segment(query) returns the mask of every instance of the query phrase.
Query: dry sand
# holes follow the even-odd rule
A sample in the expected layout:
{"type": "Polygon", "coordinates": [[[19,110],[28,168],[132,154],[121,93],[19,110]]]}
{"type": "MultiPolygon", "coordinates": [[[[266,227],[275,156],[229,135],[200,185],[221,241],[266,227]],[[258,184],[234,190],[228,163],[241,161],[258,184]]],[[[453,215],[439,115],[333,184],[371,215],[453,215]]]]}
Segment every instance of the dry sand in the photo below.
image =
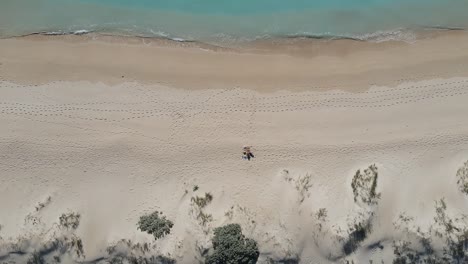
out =
{"type": "Polygon", "coordinates": [[[468,158],[468,36],[461,33],[451,33],[411,44],[399,43],[363,44],[346,50],[346,41],[322,48],[326,57],[303,49],[298,53],[283,49],[255,52],[251,49],[202,49],[194,44],[143,44],[103,40],[89,40],[78,37],[36,37],[0,40],[0,194],[0,260],[26,257],[17,252],[29,253],[39,249],[59,235],[83,239],[84,257],[78,257],[70,245],[61,263],[74,263],[79,260],[99,262],[107,259],[106,248],[122,239],[151,243],[150,254],[165,254],[182,263],[197,263],[200,248],[209,248],[212,228],[228,223],[239,223],[247,236],[257,240],[261,254],[259,264],[269,260],[300,259],[300,263],[334,263],[350,259],[360,263],[390,261],[394,258],[392,243],[406,238],[394,225],[402,212],[415,218],[412,233],[419,226],[426,231],[433,222],[435,200],[445,197],[450,216],[468,212],[468,198],[457,187],[456,172],[468,158]],[[368,205],[353,201],[351,182],[356,171],[372,164],[378,166],[378,204],[368,205]],[[136,229],[139,216],[158,209],[175,222],[170,235],[154,243],[151,236],[136,229]],[[345,256],[342,249],[354,220],[372,218],[372,231],[353,253],[345,256]],[[202,211],[212,215],[212,220],[202,226],[190,199],[209,191],[215,199],[202,211]],[[56,225],[60,214],[77,211],[81,216],[78,230],[65,232],[56,225]],[[242,145],[251,144],[256,158],[249,162],[241,159],[242,145]],[[320,208],[327,208],[326,220],[317,219],[316,214],[320,208]]]}

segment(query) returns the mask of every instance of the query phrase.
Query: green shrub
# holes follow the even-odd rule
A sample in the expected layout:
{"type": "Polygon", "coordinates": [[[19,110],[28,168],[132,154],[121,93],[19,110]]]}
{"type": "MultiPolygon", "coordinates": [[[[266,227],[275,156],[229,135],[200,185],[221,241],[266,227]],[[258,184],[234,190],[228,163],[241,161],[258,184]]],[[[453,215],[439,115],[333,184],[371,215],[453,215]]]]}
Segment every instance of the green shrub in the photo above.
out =
{"type": "Polygon", "coordinates": [[[78,228],[80,222],[80,218],[81,218],[80,214],[72,212],[73,213],[63,214],[59,217],[60,226],[67,229],[72,229],[74,230],[78,228]]]}
{"type": "Polygon", "coordinates": [[[254,264],[257,262],[259,255],[257,244],[253,239],[246,238],[242,233],[240,225],[236,224],[230,224],[214,229],[214,237],[212,241],[214,252],[206,258],[206,264],[254,264]]]}
{"type": "Polygon", "coordinates": [[[192,197],[191,201],[197,205],[200,209],[206,207],[213,199],[213,195],[212,197],[211,193],[205,193],[205,197],[201,197],[197,196],[196,197],[192,197]]]}
{"type": "Polygon", "coordinates": [[[376,204],[380,198],[382,194],[376,192],[378,176],[378,168],[373,164],[363,171],[359,170],[355,173],[351,185],[353,191],[354,197],[354,202],[361,202],[369,205],[376,204]]]}
{"type": "Polygon", "coordinates": [[[165,236],[170,233],[171,228],[173,227],[173,223],[164,216],[160,215],[160,212],[156,211],[148,215],[141,216],[138,225],[138,229],[142,231],[153,235],[156,240],[165,236]]]}
{"type": "Polygon", "coordinates": [[[457,183],[461,192],[468,195],[468,161],[466,161],[461,168],[458,169],[457,174],[457,183]]]}

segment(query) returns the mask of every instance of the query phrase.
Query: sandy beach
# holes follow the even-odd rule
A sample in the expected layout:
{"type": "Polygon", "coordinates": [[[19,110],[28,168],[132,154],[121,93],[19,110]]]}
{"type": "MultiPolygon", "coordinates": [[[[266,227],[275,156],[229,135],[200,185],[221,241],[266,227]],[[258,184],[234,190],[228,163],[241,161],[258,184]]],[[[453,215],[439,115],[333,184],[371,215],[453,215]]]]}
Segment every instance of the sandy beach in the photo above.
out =
{"type": "Polygon", "coordinates": [[[340,89],[350,91],[365,91],[372,85],[387,85],[392,86],[409,81],[427,79],[467,76],[468,36],[465,31],[443,31],[433,33],[413,44],[404,42],[392,42],[374,43],[362,41],[346,40],[281,39],[276,41],[264,41],[232,47],[221,47],[198,43],[170,41],[159,39],[117,37],[96,35],[74,36],[49,36],[35,35],[14,39],[4,39],[0,41],[2,64],[0,75],[4,80],[12,80],[28,84],[41,84],[53,81],[80,81],[84,80],[112,84],[135,81],[141,83],[189,89],[227,89],[235,87],[250,89],[263,92],[267,91],[288,90],[292,91],[340,89]]]}
{"type": "Polygon", "coordinates": [[[431,232],[440,227],[434,222],[436,202],[443,198],[447,206],[447,216],[466,224],[468,197],[457,187],[457,172],[468,159],[468,34],[463,31],[444,32],[412,43],[396,42],[374,43],[345,40],[289,40],[239,47],[224,47],[159,40],[97,36],[32,36],[0,40],[0,209],[0,260],[17,259],[21,264],[31,253],[54,247],[53,241],[82,241],[81,251],[72,243],[62,247],[61,263],[105,263],[113,257],[128,254],[134,256],[166,256],[180,263],[199,263],[210,246],[213,228],[229,223],[240,223],[245,235],[257,241],[260,253],[259,263],[345,263],[352,260],[356,263],[391,263],[396,245],[403,241],[413,241],[413,246],[420,247],[415,237],[433,236],[434,249],[441,250],[445,245],[431,232]],[[138,217],[156,210],[161,211],[175,223],[170,234],[159,240],[137,229],[138,217]],[[381,197],[371,203],[358,202],[351,186],[357,170],[363,171],[375,163],[376,190],[381,197]],[[61,214],[79,213],[79,227],[64,231],[57,223],[61,214]],[[366,235],[350,250],[345,249],[357,222],[366,226],[366,235]],[[191,198],[206,194],[214,196],[212,202],[204,208],[196,208],[191,198]],[[243,145],[251,145],[255,157],[250,162],[242,159],[243,145]],[[199,210],[211,216],[207,222],[200,221],[199,210]],[[148,242],[149,250],[131,246],[148,242]],[[288,41],[302,42],[293,47],[288,41]],[[106,250],[117,245],[118,251],[106,250]]]}

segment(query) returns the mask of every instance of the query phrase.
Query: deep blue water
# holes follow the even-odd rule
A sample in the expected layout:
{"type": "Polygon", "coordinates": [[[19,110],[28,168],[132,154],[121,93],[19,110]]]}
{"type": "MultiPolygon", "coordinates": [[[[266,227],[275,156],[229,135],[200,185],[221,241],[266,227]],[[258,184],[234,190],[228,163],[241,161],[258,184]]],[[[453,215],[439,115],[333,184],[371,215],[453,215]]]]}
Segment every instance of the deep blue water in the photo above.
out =
{"type": "Polygon", "coordinates": [[[0,0],[0,35],[5,36],[23,35],[35,32],[72,32],[83,30],[129,35],[160,36],[190,40],[215,41],[247,40],[266,37],[289,36],[320,36],[375,37],[379,36],[402,37],[409,31],[429,27],[468,28],[468,0],[251,0],[36,0],[0,0]]]}

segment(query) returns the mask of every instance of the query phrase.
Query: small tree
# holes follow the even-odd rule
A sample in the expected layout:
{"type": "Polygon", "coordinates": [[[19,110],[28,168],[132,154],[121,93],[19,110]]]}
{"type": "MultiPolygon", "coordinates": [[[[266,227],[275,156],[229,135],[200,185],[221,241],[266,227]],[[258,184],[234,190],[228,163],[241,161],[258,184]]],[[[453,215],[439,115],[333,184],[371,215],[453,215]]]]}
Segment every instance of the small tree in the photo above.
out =
{"type": "Polygon", "coordinates": [[[138,225],[138,229],[142,231],[153,235],[156,240],[165,236],[170,233],[171,228],[173,227],[173,223],[164,216],[160,215],[160,212],[156,211],[148,215],[141,216],[138,225]]]}
{"type": "Polygon", "coordinates": [[[253,239],[245,238],[239,224],[230,224],[214,229],[214,237],[212,241],[214,252],[206,258],[206,264],[254,264],[257,262],[259,255],[257,244],[253,239]]]}

